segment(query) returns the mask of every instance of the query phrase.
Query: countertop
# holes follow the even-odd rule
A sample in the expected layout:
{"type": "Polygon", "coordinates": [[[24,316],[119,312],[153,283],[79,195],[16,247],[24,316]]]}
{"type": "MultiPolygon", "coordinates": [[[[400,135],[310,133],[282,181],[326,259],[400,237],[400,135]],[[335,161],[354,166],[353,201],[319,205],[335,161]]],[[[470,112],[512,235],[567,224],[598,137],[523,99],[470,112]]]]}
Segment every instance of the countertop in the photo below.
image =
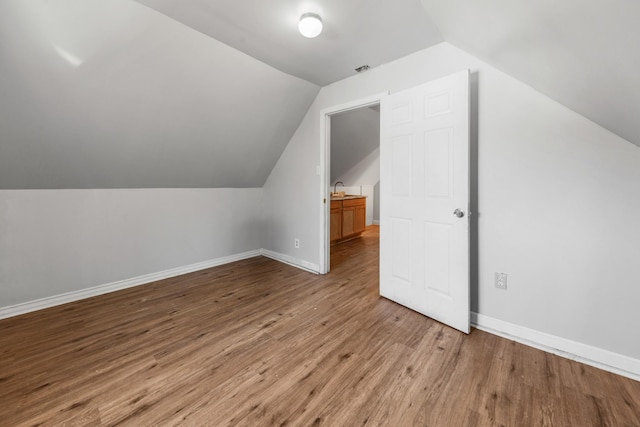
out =
{"type": "Polygon", "coordinates": [[[341,197],[331,196],[331,200],[334,201],[338,201],[356,199],[365,198],[368,196],[360,195],[346,195],[341,197]]]}

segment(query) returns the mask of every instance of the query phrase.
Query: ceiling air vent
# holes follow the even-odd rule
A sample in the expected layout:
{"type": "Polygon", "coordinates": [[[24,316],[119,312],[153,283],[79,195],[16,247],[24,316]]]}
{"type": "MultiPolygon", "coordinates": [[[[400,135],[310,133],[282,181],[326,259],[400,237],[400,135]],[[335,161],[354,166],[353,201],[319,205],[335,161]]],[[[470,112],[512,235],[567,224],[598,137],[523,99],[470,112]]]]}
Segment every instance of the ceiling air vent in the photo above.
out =
{"type": "Polygon", "coordinates": [[[359,73],[361,73],[370,69],[370,66],[368,65],[363,65],[361,66],[356,68],[355,71],[359,73]]]}

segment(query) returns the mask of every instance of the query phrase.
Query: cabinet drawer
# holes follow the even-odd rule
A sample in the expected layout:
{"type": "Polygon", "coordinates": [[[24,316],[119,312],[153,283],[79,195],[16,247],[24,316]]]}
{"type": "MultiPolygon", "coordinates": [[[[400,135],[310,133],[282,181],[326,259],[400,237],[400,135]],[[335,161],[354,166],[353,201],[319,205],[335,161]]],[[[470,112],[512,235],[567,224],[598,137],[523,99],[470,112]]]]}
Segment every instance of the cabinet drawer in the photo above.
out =
{"type": "Polygon", "coordinates": [[[332,210],[337,209],[341,209],[342,207],[342,203],[344,203],[340,200],[331,200],[331,204],[330,207],[332,210]]]}
{"type": "Polygon", "coordinates": [[[345,208],[349,207],[366,206],[366,198],[362,197],[364,198],[352,199],[342,200],[343,206],[345,208]]]}

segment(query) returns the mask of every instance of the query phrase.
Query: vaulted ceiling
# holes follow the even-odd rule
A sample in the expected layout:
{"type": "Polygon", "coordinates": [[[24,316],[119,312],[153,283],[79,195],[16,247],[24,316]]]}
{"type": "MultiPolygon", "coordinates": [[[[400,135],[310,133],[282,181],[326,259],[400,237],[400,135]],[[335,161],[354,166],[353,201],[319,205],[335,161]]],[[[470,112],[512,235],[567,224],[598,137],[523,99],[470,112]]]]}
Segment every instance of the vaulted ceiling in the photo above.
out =
{"type": "Polygon", "coordinates": [[[0,188],[52,188],[261,187],[319,89],[317,85],[285,73],[146,7],[128,0],[28,0],[2,0],[0,6],[0,188]]]}
{"type": "Polygon", "coordinates": [[[241,2],[200,0],[137,0],[181,22],[286,72],[322,86],[351,75],[356,67],[365,64],[376,66],[445,40],[455,45],[513,76],[640,147],[640,86],[637,75],[640,68],[640,50],[637,46],[640,35],[640,2],[629,0],[543,0],[532,2],[505,0],[332,0],[305,2],[294,0],[245,0],[241,2]],[[325,19],[326,29],[322,36],[312,41],[296,36],[295,29],[299,15],[307,11],[317,12],[325,19]]]}
{"type": "Polygon", "coordinates": [[[289,0],[136,0],[184,24],[248,54],[285,72],[322,86],[326,85],[354,74],[355,68],[365,64],[372,67],[386,63],[443,41],[439,31],[425,12],[418,0],[319,0],[311,1],[289,0]],[[300,16],[307,12],[316,12],[324,19],[325,27],[321,36],[314,39],[306,39],[298,34],[297,26],[300,16]]]}
{"type": "Polygon", "coordinates": [[[501,0],[422,0],[422,4],[441,32],[445,40],[526,83],[543,93],[640,147],[640,47],[640,2],[633,0],[547,0],[525,1],[501,0]]]}
{"type": "Polygon", "coordinates": [[[0,188],[236,187],[261,187],[321,86],[355,74],[354,68],[364,64],[374,67],[443,41],[450,42],[526,83],[640,147],[640,88],[636,75],[640,65],[640,50],[635,46],[640,37],[640,3],[630,0],[577,0],[524,2],[505,0],[327,0],[321,1],[279,0],[59,0],[4,0],[0,5],[0,188]],[[298,16],[307,10],[320,13],[326,25],[322,36],[307,40],[296,33],[298,16]]]}

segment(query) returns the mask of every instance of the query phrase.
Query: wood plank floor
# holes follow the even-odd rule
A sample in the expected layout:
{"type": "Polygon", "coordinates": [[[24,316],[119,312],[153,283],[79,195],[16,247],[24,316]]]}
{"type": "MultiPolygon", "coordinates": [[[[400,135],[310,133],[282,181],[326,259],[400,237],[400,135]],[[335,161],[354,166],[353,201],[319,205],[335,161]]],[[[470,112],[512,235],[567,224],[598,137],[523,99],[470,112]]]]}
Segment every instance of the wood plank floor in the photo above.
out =
{"type": "Polygon", "coordinates": [[[46,425],[354,426],[640,426],[640,383],[475,330],[467,336],[384,299],[377,295],[378,233],[374,226],[361,238],[333,247],[331,275],[317,276],[265,258],[259,257],[0,321],[0,426],[46,425]]]}

